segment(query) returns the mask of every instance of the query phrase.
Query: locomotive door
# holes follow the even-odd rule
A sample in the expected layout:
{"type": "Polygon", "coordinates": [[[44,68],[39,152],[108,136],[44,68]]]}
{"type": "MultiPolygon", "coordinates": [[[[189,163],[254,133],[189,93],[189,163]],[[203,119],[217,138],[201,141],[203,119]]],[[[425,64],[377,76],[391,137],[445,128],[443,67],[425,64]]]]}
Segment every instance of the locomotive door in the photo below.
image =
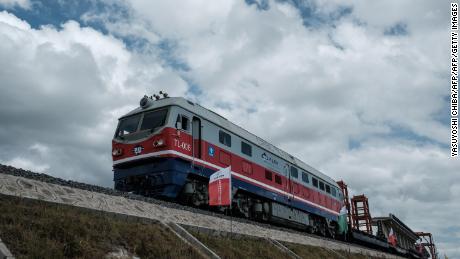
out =
{"type": "Polygon", "coordinates": [[[298,191],[298,186],[296,186],[296,184],[293,180],[293,172],[294,170],[297,171],[297,169],[291,166],[287,166],[287,170],[288,178],[287,176],[288,182],[287,184],[288,190],[287,189],[289,200],[292,201],[294,200],[294,192],[298,191]]]}
{"type": "Polygon", "coordinates": [[[288,200],[290,203],[291,199],[291,192],[292,194],[291,185],[291,181],[290,168],[288,164],[286,164],[284,168],[285,172],[285,174],[287,181],[284,187],[286,193],[287,191],[288,195],[288,200]]]}
{"type": "Polygon", "coordinates": [[[193,117],[192,124],[192,128],[193,148],[193,157],[197,158],[201,158],[202,151],[201,146],[202,146],[201,141],[201,122],[199,118],[195,117],[193,117]]]}

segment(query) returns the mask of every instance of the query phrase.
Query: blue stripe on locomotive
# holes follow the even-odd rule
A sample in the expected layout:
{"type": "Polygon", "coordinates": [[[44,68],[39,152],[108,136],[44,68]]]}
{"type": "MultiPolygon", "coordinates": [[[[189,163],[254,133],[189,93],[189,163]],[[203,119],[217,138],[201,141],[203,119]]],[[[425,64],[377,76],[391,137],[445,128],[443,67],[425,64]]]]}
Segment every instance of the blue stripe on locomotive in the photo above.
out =
{"type": "MultiPolygon", "coordinates": [[[[133,166],[125,169],[121,168],[114,168],[114,180],[116,181],[131,176],[146,175],[153,186],[164,187],[156,194],[169,198],[177,198],[186,182],[189,173],[209,178],[210,175],[216,171],[202,166],[196,165],[192,166],[190,162],[177,158],[159,158],[148,162],[148,164],[133,166]]],[[[337,216],[311,205],[294,199],[289,201],[287,196],[270,191],[250,183],[232,177],[232,186],[249,192],[279,203],[306,211],[314,214],[319,215],[337,222],[337,216]]]]}
{"type": "Polygon", "coordinates": [[[133,165],[127,168],[113,168],[115,185],[120,180],[133,176],[145,175],[149,180],[151,185],[156,187],[159,192],[156,193],[157,195],[173,199],[177,197],[181,191],[186,181],[190,168],[190,163],[181,159],[173,158],[158,158],[150,161],[146,164],[137,165],[133,165]]]}

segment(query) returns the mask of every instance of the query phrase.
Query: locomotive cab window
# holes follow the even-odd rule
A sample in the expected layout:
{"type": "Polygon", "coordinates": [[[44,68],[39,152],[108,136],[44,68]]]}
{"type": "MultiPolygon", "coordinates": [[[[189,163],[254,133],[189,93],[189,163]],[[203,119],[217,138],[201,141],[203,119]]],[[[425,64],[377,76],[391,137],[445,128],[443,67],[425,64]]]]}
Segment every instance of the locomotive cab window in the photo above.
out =
{"type": "Polygon", "coordinates": [[[317,179],[313,177],[312,180],[313,186],[317,188],[318,188],[318,180],[317,179]]]}
{"type": "Polygon", "coordinates": [[[336,188],[334,187],[332,187],[331,192],[334,197],[336,197],[336,188]]]}
{"type": "Polygon", "coordinates": [[[290,170],[291,176],[292,177],[294,178],[298,178],[298,172],[297,168],[291,166],[290,170]]]}
{"type": "Polygon", "coordinates": [[[139,114],[137,115],[122,119],[119,124],[118,129],[116,133],[116,137],[120,137],[122,138],[123,136],[131,134],[137,131],[139,122],[141,118],[141,114],[139,114]]]}
{"type": "Polygon", "coordinates": [[[179,114],[177,117],[176,124],[176,128],[181,130],[188,131],[189,129],[189,118],[184,115],[179,114]]]}
{"type": "Polygon", "coordinates": [[[115,138],[123,140],[135,140],[147,137],[149,135],[159,128],[165,125],[166,119],[167,119],[168,109],[163,108],[158,110],[150,111],[133,115],[120,119],[119,124],[117,130],[115,134],[115,138]]]}
{"type": "Polygon", "coordinates": [[[164,125],[165,124],[167,111],[168,110],[165,109],[161,110],[145,113],[142,122],[141,126],[140,131],[146,130],[150,130],[153,131],[158,128],[164,125]]]}
{"type": "Polygon", "coordinates": [[[227,133],[220,130],[219,133],[219,141],[220,143],[225,145],[229,147],[231,147],[231,138],[230,134],[227,133]]]}
{"type": "Polygon", "coordinates": [[[309,182],[308,174],[304,172],[302,172],[302,181],[306,183],[310,183],[309,182]]]}
{"type": "Polygon", "coordinates": [[[247,143],[246,143],[242,141],[241,144],[241,152],[246,155],[248,156],[252,156],[252,146],[247,143]]]}
{"type": "Polygon", "coordinates": [[[331,189],[329,185],[326,184],[325,188],[326,186],[326,192],[330,194],[331,193],[331,189]]]}
{"type": "Polygon", "coordinates": [[[320,189],[324,191],[325,190],[325,186],[323,182],[320,181],[319,184],[320,189]]]}

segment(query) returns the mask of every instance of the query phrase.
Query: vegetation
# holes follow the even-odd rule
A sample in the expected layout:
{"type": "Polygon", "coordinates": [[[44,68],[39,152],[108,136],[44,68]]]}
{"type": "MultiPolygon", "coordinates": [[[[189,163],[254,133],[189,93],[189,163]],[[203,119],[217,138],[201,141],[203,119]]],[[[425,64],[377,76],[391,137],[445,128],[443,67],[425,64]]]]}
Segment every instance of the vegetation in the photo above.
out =
{"type": "Polygon", "coordinates": [[[317,258],[340,259],[368,259],[372,258],[377,259],[377,257],[373,257],[361,254],[351,253],[344,251],[338,251],[312,246],[306,245],[302,245],[291,243],[286,242],[282,244],[299,256],[303,258],[317,258]]]}
{"type": "Polygon", "coordinates": [[[261,239],[238,235],[228,236],[212,235],[195,231],[189,229],[190,234],[191,233],[203,243],[222,258],[272,258],[276,259],[283,258],[288,258],[284,253],[270,243],[269,241],[261,239]]]}
{"type": "MultiPolygon", "coordinates": [[[[200,232],[193,228],[188,228],[188,231],[191,233],[217,254],[223,258],[290,258],[289,256],[273,245],[268,241],[263,239],[240,235],[237,234],[224,236],[200,232]]],[[[282,244],[292,251],[301,258],[310,259],[368,259],[377,258],[365,255],[340,251],[340,252],[315,246],[303,245],[287,242],[282,244]]]]}
{"type": "MultiPolygon", "coordinates": [[[[150,220],[125,216],[59,204],[8,196],[0,195],[0,236],[16,258],[107,258],[108,254],[123,249],[140,258],[202,258],[197,252],[178,238],[167,228],[160,224],[150,220]]],[[[223,258],[289,258],[286,254],[266,240],[258,238],[235,234],[225,236],[200,232],[193,228],[187,228],[190,232],[213,251],[223,258]]],[[[336,259],[352,258],[363,259],[372,257],[344,252],[337,252],[323,248],[290,243],[283,244],[302,258],[326,258],[336,259]]]]}
{"type": "Polygon", "coordinates": [[[39,201],[0,195],[0,237],[16,258],[104,258],[111,252],[115,252],[123,248],[131,254],[143,258],[200,258],[199,254],[193,249],[185,244],[168,229],[159,224],[152,221],[142,221],[132,217],[116,217],[112,214],[75,207],[39,201]]]}

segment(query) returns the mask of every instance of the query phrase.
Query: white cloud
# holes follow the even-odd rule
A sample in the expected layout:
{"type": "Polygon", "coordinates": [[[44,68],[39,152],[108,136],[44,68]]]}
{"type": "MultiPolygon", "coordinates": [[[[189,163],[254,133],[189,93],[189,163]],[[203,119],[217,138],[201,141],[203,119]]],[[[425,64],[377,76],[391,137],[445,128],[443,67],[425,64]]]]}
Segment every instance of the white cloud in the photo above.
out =
{"type": "Polygon", "coordinates": [[[151,56],[147,59],[139,54],[127,50],[123,42],[109,35],[105,35],[89,27],[81,27],[76,21],[67,21],[60,29],[50,26],[46,26],[33,30],[28,23],[17,18],[13,14],[3,11],[0,15],[0,61],[1,78],[0,115],[2,121],[0,136],[2,147],[0,154],[7,163],[28,168],[35,168],[40,171],[49,170],[53,175],[106,185],[111,185],[110,141],[120,113],[136,106],[140,98],[145,94],[163,89],[174,95],[184,95],[188,86],[180,77],[161,65],[155,56],[151,56]],[[47,166],[43,166],[41,161],[47,161],[47,166]]]}
{"type": "Polygon", "coordinates": [[[224,20],[234,3],[231,1],[220,0],[212,2],[200,0],[191,2],[189,1],[170,1],[154,2],[150,1],[134,0],[129,3],[134,9],[137,15],[151,22],[154,31],[158,32],[162,37],[171,38],[180,38],[189,36],[195,36],[204,33],[209,33],[209,27],[218,28],[223,25],[220,21],[224,20]]]}
{"type": "Polygon", "coordinates": [[[46,155],[49,151],[49,147],[43,144],[39,143],[37,143],[33,144],[33,145],[29,147],[29,149],[36,152],[41,155],[46,155]]]}
{"type": "Polygon", "coordinates": [[[11,160],[6,161],[2,161],[2,164],[13,166],[17,168],[21,168],[25,170],[29,170],[35,172],[43,173],[50,169],[50,166],[47,164],[38,164],[26,158],[20,157],[16,157],[11,160]]]}
{"type": "MultiPolygon", "coordinates": [[[[31,29],[30,25],[26,22],[17,18],[16,16],[6,11],[2,11],[1,14],[2,14],[0,20],[3,24],[2,23],[3,26],[8,25],[12,27],[13,28],[25,30],[29,30],[31,29]]],[[[11,29],[9,28],[4,28],[7,29],[11,29]]]]}
{"type": "Polygon", "coordinates": [[[30,1],[28,0],[0,0],[0,6],[2,6],[6,8],[13,8],[17,6],[22,8],[25,9],[30,9],[32,5],[30,1]]]}

